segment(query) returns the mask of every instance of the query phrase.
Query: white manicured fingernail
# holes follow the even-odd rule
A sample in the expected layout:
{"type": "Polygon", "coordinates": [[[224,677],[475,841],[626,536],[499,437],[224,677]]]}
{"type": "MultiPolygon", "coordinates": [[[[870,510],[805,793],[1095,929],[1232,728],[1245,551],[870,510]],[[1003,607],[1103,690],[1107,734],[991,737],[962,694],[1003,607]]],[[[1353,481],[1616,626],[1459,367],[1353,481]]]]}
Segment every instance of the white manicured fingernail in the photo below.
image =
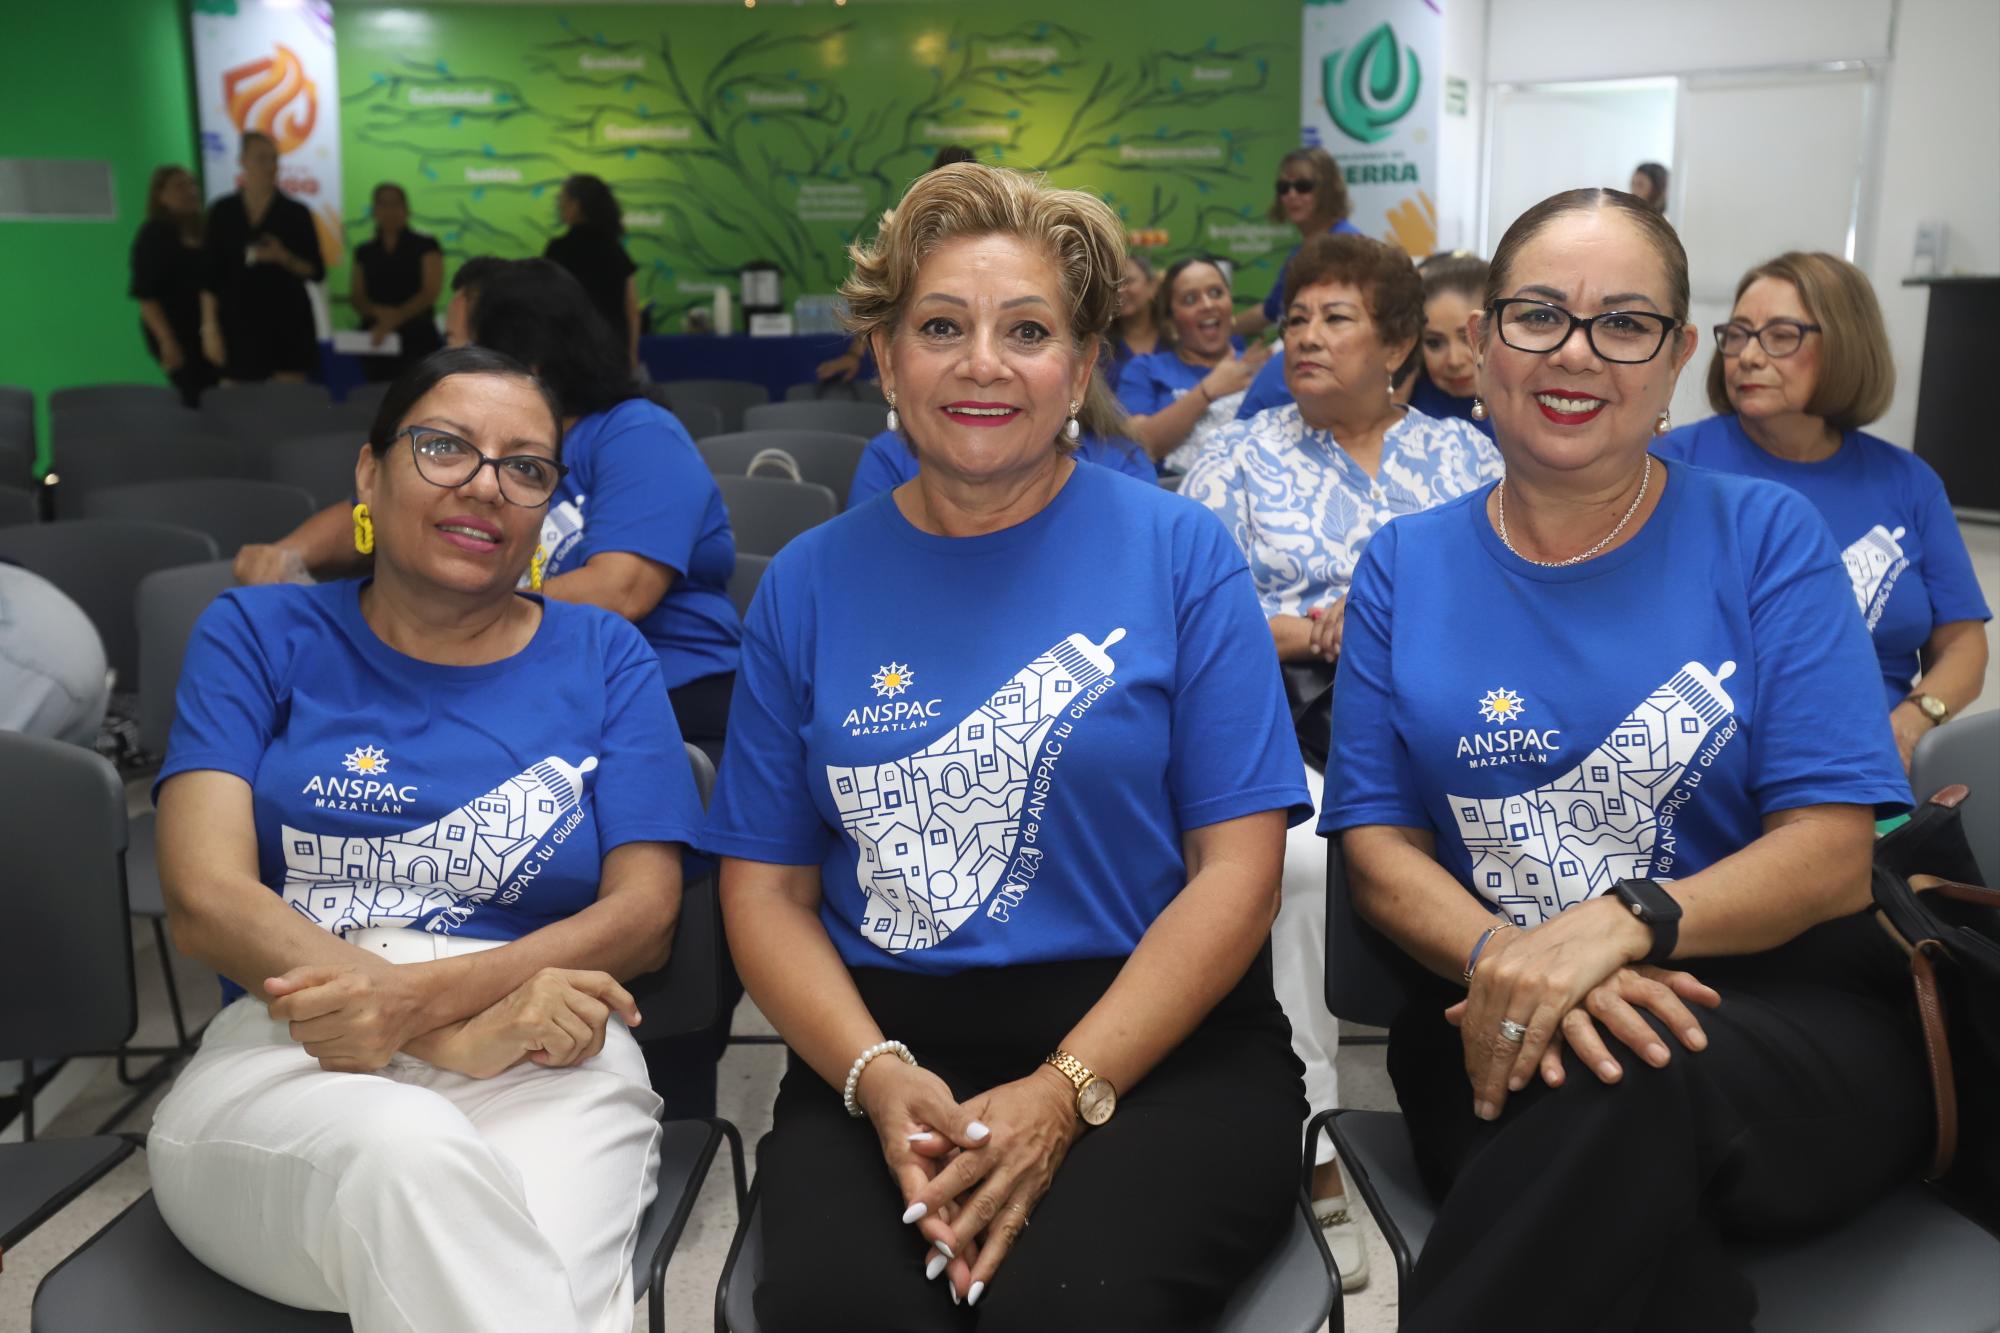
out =
{"type": "Polygon", "coordinates": [[[911,1143],[920,1142],[927,1142],[934,1138],[934,1134],[926,1130],[906,1135],[906,1141],[911,1143]]]}
{"type": "Polygon", "coordinates": [[[967,1297],[967,1305],[976,1305],[986,1286],[985,1282],[981,1281],[972,1284],[967,1297]]]}
{"type": "Polygon", "coordinates": [[[944,1254],[937,1254],[932,1256],[925,1268],[926,1280],[934,1280],[943,1271],[949,1261],[944,1254]]]}
{"type": "Polygon", "coordinates": [[[955,1285],[948,1283],[947,1288],[954,1306],[961,1304],[961,1299],[956,1289],[955,1285]]]}
{"type": "Polygon", "coordinates": [[[982,1122],[974,1121],[969,1124],[966,1129],[966,1137],[975,1143],[983,1142],[989,1135],[990,1131],[982,1122]]]}
{"type": "Polygon", "coordinates": [[[925,1216],[928,1210],[926,1205],[920,1201],[909,1206],[901,1216],[901,1221],[905,1224],[913,1223],[925,1216]]]}
{"type": "Polygon", "coordinates": [[[946,1242],[942,1240],[937,1240],[933,1242],[934,1248],[941,1252],[944,1257],[948,1259],[955,1257],[955,1253],[952,1247],[946,1242]]]}

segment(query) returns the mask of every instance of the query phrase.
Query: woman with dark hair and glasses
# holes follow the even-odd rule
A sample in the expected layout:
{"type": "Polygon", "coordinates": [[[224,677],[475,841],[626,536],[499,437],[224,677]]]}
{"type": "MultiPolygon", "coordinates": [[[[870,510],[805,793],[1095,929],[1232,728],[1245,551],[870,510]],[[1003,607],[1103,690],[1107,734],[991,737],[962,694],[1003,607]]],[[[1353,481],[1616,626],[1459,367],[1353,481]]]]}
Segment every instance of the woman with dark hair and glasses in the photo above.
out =
{"type": "Polygon", "coordinates": [[[408,195],[400,185],[387,182],[376,185],[371,198],[371,213],[376,229],[375,237],[355,248],[350,301],[378,349],[391,333],[398,337],[401,349],[395,354],[361,357],[363,372],[370,381],[391,380],[443,345],[433,311],[443,288],[443,253],[435,238],[410,228],[408,195]]]}
{"type": "Polygon", "coordinates": [[[1895,741],[1907,771],[1920,738],[1968,705],[1981,693],[1988,657],[1984,624],[1991,616],[1942,483],[1928,463],[1861,429],[1888,409],[1894,392],[1894,363],[1880,309],[1866,275],[1831,253],[1788,252],[1750,270],[1739,283],[1730,320],[1716,327],[1706,391],[1717,415],[1677,430],[1658,443],[1661,457],[1780,482],[1805,495],[1824,516],[1841,551],[1857,607],[1875,645],[1895,741]]]}
{"type": "Polygon", "coordinates": [[[155,168],[147,190],[146,219],[135,237],[130,256],[130,296],[139,302],[143,335],[148,348],[189,408],[197,405],[202,391],[216,383],[218,371],[201,353],[201,291],[204,273],[202,199],[192,173],[177,164],[155,168]]]}
{"type": "Polygon", "coordinates": [[[542,255],[573,274],[623,350],[628,374],[639,365],[640,307],[635,278],[637,267],[624,249],[622,211],[610,186],[596,175],[576,174],[566,179],[558,195],[558,219],[568,230],[548,242],[542,255]]]}
{"type": "Polygon", "coordinates": [[[1498,483],[1388,524],[1368,543],[1350,589],[1336,686],[1323,832],[1341,837],[1357,912],[1413,959],[1410,1002],[1391,1028],[1388,1065],[1438,1216],[1403,1298],[1403,1329],[1679,1330],[1749,1333],[1757,1302],[1721,1239],[1835,1224],[1914,1174],[1928,1134],[1929,1096],[1906,974],[1867,915],[1874,819],[1910,802],[1851,587],[1824,521],[1794,490],[1655,457],[1675,382],[1694,351],[1686,254],[1666,220],[1632,195],[1590,188],[1553,196],[1518,218],[1498,246],[1473,330],[1481,403],[1506,468],[1498,483]]]}
{"type": "Polygon", "coordinates": [[[179,949],[222,972],[227,1002],[155,1115],[148,1145],[153,1187],[166,1222],[194,1255],[230,1280],[287,1306],[347,1313],[358,1331],[628,1330],[636,1224],[654,1195],[660,1104],[628,1028],[640,1018],[621,982],[665,962],[680,904],[682,845],[695,836],[702,814],[654,653],[632,625],[595,607],[570,606],[527,589],[546,511],[563,481],[561,406],[521,363],[488,349],[438,352],[392,386],[356,462],[353,539],[374,561],[370,579],[226,591],[198,620],[183,669],[169,751],[157,787],[161,881],[179,949]]]}
{"type": "MultiPolygon", "coordinates": [[[[1322,147],[1299,148],[1287,153],[1279,165],[1269,220],[1275,223],[1289,223],[1299,230],[1302,242],[1320,234],[1363,234],[1349,219],[1352,207],[1342,172],[1335,159],[1322,147]]],[[[1284,308],[1285,272],[1300,247],[1294,246],[1275,276],[1272,288],[1262,305],[1239,313],[1234,319],[1235,332],[1248,338],[1278,323],[1284,308]]]]}

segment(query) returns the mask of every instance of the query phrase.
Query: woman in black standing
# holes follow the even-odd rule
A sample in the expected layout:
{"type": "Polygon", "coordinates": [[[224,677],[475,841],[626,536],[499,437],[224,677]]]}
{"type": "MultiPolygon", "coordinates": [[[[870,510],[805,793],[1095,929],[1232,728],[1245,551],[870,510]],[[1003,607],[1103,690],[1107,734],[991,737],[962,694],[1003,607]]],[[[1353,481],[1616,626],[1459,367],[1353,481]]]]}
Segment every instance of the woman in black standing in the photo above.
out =
{"type": "Polygon", "coordinates": [[[409,210],[407,194],[399,184],[381,183],[374,188],[370,209],[376,228],[375,238],[356,247],[350,300],[377,348],[392,334],[400,335],[400,351],[394,355],[372,355],[361,358],[363,372],[369,381],[390,381],[443,345],[435,320],[435,304],[443,287],[443,254],[435,238],[408,228],[409,210]]]}
{"type": "Polygon", "coordinates": [[[278,191],[278,150],[275,141],[259,131],[246,131],[241,142],[239,191],[216,200],[209,210],[205,240],[205,270],[201,297],[202,349],[227,383],[276,379],[302,382],[319,359],[315,322],[305,283],[323,280],[325,269],[313,219],[306,206],[278,191]]]}
{"type": "Polygon", "coordinates": [[[130,296],[140,304],[142,332],[150,352],[190,408],[196,406],[202,391],[216,382],[216,370],[201,356],[202,216],[200,191],[192,175],[179,165],[162,165],[153,172],[147,193],[146,218],[135,238],[130,257],[130,296]]]}
{"type": "Polygon", "coordinates": [[[630,367],[637,369],[640,312],[635,279],[636,267],[622,245],[622,212],[611,187],[595,175],[577,174],[565,180],[558,199],[558,218],[568,230],[548,242],[543,256],[569,271],[583,287],[594,308],[603,316],[626,353],[630,367]]]}

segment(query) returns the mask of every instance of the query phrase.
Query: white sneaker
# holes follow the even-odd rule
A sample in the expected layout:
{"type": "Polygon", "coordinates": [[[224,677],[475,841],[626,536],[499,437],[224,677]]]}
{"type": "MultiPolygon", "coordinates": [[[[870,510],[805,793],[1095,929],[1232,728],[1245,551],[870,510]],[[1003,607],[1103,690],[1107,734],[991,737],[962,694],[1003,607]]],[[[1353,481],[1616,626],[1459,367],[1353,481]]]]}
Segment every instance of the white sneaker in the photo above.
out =
{"type": "Polygon", "coordinates": [[[1343,1193],[1312,1201],[1313,1212],[1338,1271],[1343,1292],[1353,1292],[1365,1286],[1369,1279],[1365,1240],[1358,1222],[1351,1216],[1347,1194],[1343,1193]]]}

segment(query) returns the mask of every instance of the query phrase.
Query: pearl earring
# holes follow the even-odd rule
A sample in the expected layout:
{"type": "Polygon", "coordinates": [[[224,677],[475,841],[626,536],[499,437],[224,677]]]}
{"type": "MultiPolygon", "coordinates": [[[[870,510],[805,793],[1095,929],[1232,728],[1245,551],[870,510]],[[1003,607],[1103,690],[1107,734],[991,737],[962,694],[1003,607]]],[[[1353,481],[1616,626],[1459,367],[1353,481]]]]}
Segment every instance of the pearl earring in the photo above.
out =
{"type": "Polygon", "coordinates": [[[1669,410],[1662,410],[1656,420],[1655,435],[1664,435],[1672,429],[1672,423],[1669,410]]]}
{"type": "Polygon", "coordinates": [[[1482,399],[1475,396],[1469,412],[1474,421],[1485,421],[1488,417],[1488,411],[1482,399]]]}
{"type": "Polygon", "coordinates": [[[1073,401],[1069,406],[1069,416],[1064,428],[1064,434],[1070,442],[1075,443],[1080,439],[1081,429],[1077,414],[1081,403],[1073,401]]]}
{"type": "Polygon", "coordinates": [[[886,422],[887,430],[893,433],[900,431],[900,419],[895,407],[896,401],[896,394],[892,391],[887,394],[888,408],[886,422]]]}

